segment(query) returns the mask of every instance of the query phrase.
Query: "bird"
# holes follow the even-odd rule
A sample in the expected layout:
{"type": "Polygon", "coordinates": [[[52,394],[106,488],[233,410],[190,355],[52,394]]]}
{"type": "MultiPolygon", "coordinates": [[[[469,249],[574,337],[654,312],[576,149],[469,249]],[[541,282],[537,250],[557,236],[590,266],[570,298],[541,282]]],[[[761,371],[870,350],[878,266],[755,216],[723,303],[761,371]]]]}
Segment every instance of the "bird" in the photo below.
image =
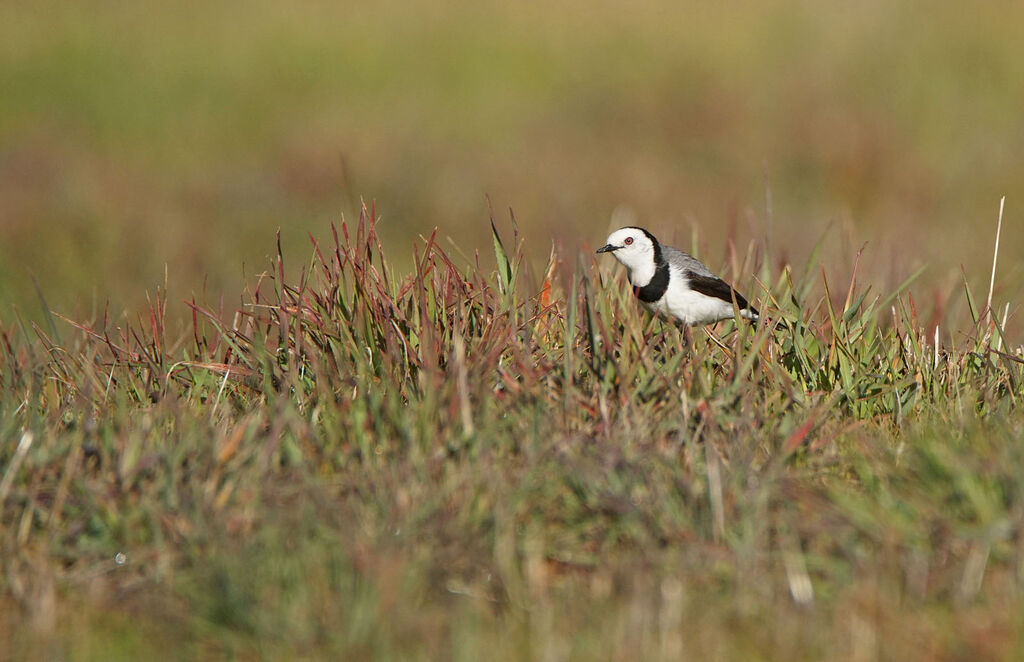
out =
{"type": "Polygon", "coordinates": [[[612,232],[604,245],[596,253],[610,253],[629,270],[628,277],[635,295],[648,310],[676,320],[687,326],[709,325],[735,316],[734,298],[743,319],[757,320],[760,312],[750,304],[746,298],[717,276],[701,262],[687,253],[661,243],[648,231],[642,227],[628,226],[612,232]]]}

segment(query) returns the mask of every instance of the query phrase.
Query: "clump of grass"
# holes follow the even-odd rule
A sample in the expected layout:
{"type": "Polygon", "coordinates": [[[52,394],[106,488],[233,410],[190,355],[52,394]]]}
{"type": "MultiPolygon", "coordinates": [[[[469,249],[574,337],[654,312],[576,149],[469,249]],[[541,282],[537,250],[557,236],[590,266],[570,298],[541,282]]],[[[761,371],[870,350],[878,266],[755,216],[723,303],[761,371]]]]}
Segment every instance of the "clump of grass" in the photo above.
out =
{"type": "Polygon", "coordinates": [[[882,297],[858,286],[857,274],[840,288],[810,267],[799,277],[786,267],[758,288],[765,320],[755,325],[723,323],[684,346],[678,329],[642,315],[618,276],[589,259],[567,273],[555,252],[540,279],[527,272],[517,231],[507,244],[492,217],[494,268],[460,264],[430,236],[415,242],[413,273],[396,276],[377,234],[374,208],[364,209],[355,225],[341,224],[289,281],[282,248],[233,315],[191,300],[192,327],[177,336],[166,329],[168,297],[162,290],[135,323],[72,322],[79,340],[63,345],[41,327],[2,328],[0,559],[11,619],[33,624],[17,646],[73,657],[111,649],[139,655],[162,650],[162,641],[183,642],[181,656],[423,657],[677,658],[681,655],[811,659],[850,649],[855,657],[938,657],[954,650],[1005,658],[1015,649],[1024,608],[1018,596],[1022,555],[1021,352],[996,350],[987,315],[971,306],[973,329],[947,338],[923,326],[906,285],[882,297]]]}

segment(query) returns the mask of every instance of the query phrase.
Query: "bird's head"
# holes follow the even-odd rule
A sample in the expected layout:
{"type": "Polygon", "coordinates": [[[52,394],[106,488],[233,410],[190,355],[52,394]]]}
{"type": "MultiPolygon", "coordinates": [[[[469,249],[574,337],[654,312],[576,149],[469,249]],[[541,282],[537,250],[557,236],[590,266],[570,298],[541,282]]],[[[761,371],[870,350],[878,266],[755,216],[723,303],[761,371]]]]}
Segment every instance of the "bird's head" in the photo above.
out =
{"type": "Polygon", "coordinates": [[[612,233],[607,239],[607,243],[595,252],[600,253],[611,252],[621,264],[633,269],[656,262],[658,257],[656,239],[644,229],[636,227],[624,227],[612,233]]]}

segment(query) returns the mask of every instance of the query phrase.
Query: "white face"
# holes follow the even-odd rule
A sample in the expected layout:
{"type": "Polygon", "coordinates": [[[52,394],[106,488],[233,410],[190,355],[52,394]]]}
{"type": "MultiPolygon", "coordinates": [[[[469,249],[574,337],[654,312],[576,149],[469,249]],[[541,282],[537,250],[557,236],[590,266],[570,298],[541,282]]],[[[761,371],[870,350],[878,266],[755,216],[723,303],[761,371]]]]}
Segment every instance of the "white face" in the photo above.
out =
{"type": "Polygon", "coordinates": [[[627,227],[615,231],[608,237],[606,245],[597,252],[612,252],[615,258],[624,265],[632,269],[648,265],[653,265],[654,255],[654,245],[644,232],[636,228],[627,227]]]}

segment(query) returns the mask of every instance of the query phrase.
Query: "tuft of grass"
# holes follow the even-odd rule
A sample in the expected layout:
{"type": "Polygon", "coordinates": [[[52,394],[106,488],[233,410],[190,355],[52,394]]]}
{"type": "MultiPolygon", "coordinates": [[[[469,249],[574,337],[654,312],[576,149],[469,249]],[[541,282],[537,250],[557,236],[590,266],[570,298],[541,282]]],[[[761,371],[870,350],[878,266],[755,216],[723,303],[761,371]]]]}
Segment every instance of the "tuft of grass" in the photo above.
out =
{"type": "Polygon", "coordinates": [[[723,322],[684,345],[680,330],[642,314],[617,274],[590,258],[552,254],[542,277],[530,272],[517,230],[509,243],[491,215],[495,268],[454,259],[431,234],[414,243],[411,273],[397,274],[378,237],[375,207],[364,207],[355,224],[343,223],[294,270],[281,247],[234,313],[190,299],[191,325],[181,333],[167,329],[169,300],[162,288],[133,322],[114,322],[106,312],[89,323],[60,318],[75,334],[21,324],[0,327],[0,602],[15,638],[7,650],[75,659],[108,656],[425,659],[449,658],[678,659],[944,658],[968,655],[1010,660],[1020,646],[1024,506],[1021,350],[993,347],[986,322],[948,336],[926,325],[908,286],[880,295],[861,285],[857,266],[849,283],[838,284],[824,271],[763,268],[755,297],[765,316],[759,324],[723,322]]]}

